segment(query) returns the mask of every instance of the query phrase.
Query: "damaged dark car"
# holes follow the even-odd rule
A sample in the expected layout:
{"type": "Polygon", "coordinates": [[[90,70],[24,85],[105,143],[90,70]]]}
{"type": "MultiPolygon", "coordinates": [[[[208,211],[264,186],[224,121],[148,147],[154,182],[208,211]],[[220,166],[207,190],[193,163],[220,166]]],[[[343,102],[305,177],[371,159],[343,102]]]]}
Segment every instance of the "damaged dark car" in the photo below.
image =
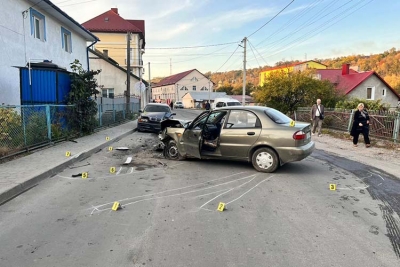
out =
{"type": "Polygon", "coordinates": [[[161,129],[161,123],[163,120],[172,119],[175,114],[177,113],[173,113],[168,105],[159,103],[148,103],[143,110],[139,110],[140,115],[139,116],[137,126],[137,130],[140,132],[145,132],[143,131],[159,133],[161,129]]]}

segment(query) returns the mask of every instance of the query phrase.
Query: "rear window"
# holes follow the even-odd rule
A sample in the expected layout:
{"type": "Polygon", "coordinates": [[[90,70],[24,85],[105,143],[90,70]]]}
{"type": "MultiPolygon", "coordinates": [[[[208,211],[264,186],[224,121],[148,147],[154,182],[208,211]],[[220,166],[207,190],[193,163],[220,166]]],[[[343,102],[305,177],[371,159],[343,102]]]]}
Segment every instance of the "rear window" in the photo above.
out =
{"type": "Polygon", "coordinates": [[[162,112],[169,113],[171,112],[169,107],[162,105],[147,105],[144,110],[144,112],[162,112]]]}
{"type": "Polygon", "coordinates": [[[182,102],[177,102],[174,104],[182,104],[182,102]]]}
{"type": "Polygon", "coordinates": [[[281,112],[277,110],[269,108],[269,109],[264,110],[264,113],[273,121],[278,124],[286,124],[291,122],[291,118],[290,118],[281,112]]]}
{"type": "Polygon", "coordinates": [[[230,106],[241,106],[241,103],[237,102],[227,102],[227,105],[230,106]]]}

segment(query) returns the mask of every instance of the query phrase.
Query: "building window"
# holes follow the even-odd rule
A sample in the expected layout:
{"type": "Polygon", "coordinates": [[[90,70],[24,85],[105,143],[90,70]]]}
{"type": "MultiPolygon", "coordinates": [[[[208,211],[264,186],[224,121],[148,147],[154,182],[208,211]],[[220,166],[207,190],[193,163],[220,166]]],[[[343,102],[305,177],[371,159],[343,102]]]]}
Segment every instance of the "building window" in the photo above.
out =
{"type": "Polygon", "coordinates": [[[195,77],[194,77],[190,80],[193,81],[197,82],[199,80],[195,77]]]}
{"type": "Polygon", "coordinates": [[[102,97],[107,98],[112,98],[113,100],[114,96],[114,89],[112,88],[105,88],[107,89],[102,89],[102,97]]]}
{"type": "Polygon", "coordinates": [[[367,95],[366,99],[369,100],[374,100],[374,87],[367,87],[367,95]]]}
{"type": "Polygon", "coordinates": [[[196,91],[196,86],[193,86],[192,89],[194,91],[196,91]]]}
{"type": "Polygon", "coordinates": [[[35,39],[36,38],[43,41],[46,41],[46,29],[45,16],[40,13],[37,11],[31,8],[30,9],[31,29],[31,35],[33,35],[35,39]]]}
{"type": "Polygon", "coordinates": [[[69,53],[72,53],[72,45],[71,32],[62,27],[61,28],[62,46],[63,50],[69,53]]]}
{"type": "Polygon", "coordinates": [[[382,91],[382,96],[386,96],[386,89],[385,87],[382,91]]]}

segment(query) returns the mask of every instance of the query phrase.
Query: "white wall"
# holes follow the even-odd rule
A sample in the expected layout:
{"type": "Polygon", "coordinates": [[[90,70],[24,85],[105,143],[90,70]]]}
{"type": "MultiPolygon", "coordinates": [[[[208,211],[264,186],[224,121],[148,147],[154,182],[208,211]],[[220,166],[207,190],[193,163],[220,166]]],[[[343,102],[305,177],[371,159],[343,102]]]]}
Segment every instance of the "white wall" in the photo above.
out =
{"type": "Polygon", "coordinates": [[[192,92],[209,92],[207,91],[201,91],[201,88],[204,87],[213,90],[213,83],[210,81],[202,74],[196,70],[194,70],[189,74],[173,85],[164,86],[158,87],[154,87],[152,90],[152,99],[171,99],[174,101],[182,101],[182,97],[187,93],[192,92]],[[185,86],[186,86],[188,90],[182,90],[180,89],[185,86]],[[178,91],[178,100],[176,100],[176,95],[178,91]],[[193,90],[193,86],[196,86],[196,91],[193,90]],[[193,78],[197,78],[197,81],[194,81],[193,78]]]}
{"type": "MultiPolygon", "coordinates": [[[[90,70],[96,70],[100,69],[102,70],[100,74],[96,76],[97,81],[99,86],[103,86],[105,88],[114,88],[114,93],[115,97],[119,97],[124,96],[124,92],[126,89],[126,84],[127,76],[126,71],[122,71],[106,61],[93,54],[90,51],[89,54],[90,70]]],[[[131,95],[137,94],[134,88],[135,83],[139,82],[139,80],[131,76],[130,79],[131,91],[131,95]]]]}
{"type": "Polygon", "coordinates": [[[42,41],[33,37],[31,33],[30,12],[27,13],[25,19],[23,19],[22,12],[32,6],[27,1],[21,0],[1,0],[0,19],[0,45],[1,49],[0,58],[0,104],[20,105],[20,84],[19,69],[12,66],[26,66],[28,59],[38,59],[42,61],[45,59],[51,60],[56,64],[69,70],[69,64],[76,59],[80,61],[85,69],[87,68],[86,41],[79,35],[68,27],[60,23],[43,10],[35,7],[33,8],[45,16],[46,28],[46,41],[42,41]],[[62,47],[61,30],[61,26],[70,31],[72,36],[72,53],[65,52],[62,47]]]}
{"type": "Polygon", "coordinates": [[[390,107],[397,107],[398,103],[398,98],[380,79],[375,75],[371,75],[368,79],[362,82],[359,86],[348,94],[349,97],[354,98],[366,99],[367,97],[367,88],[370,87],[374,88],[373,91],[373,99],[371,100],[376,100],[380,99],[382,102],[390,105],[390,107]],[[385,90],[385,95],[383,95],[383,90],[385,90]]]}

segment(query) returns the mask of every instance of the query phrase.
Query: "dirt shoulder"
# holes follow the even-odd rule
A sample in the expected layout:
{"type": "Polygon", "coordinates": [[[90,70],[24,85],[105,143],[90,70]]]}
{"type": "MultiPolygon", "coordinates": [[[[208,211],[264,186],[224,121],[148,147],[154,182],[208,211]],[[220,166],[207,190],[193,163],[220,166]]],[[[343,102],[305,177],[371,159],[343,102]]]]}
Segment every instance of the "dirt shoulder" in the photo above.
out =
{"type": "Polygon", "coordinates": [[[336,155],[369,165],[382,170],[400,179],[400,144],[397,144],[391,141],[383,140],[379,140],[375,138],[371,138],[371,148],[366,148],[361,135],[360,137],[358,147],[353,147],[352,141],[352,137],[347,133],[329,130],[323,130],[323,134],[322,137],[312,136],[312,140],[316,143],[316,148],[336,155]]]}

